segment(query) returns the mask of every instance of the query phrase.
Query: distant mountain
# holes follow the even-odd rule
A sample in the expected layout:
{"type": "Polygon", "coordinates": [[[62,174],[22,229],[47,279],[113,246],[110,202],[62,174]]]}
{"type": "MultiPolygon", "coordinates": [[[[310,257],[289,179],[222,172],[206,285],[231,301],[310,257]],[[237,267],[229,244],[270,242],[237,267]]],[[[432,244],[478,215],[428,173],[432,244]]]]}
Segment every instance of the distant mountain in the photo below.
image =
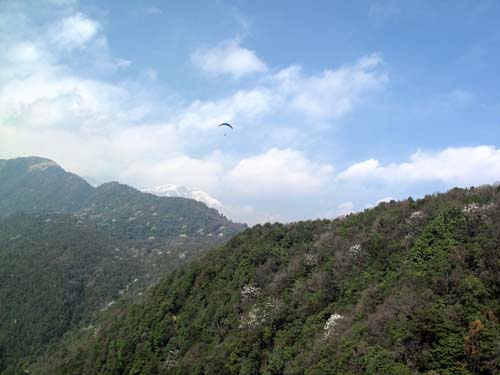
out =
{"type": "Polygon", "coordinates": [[[105,183],[93,177],[87,176],[82,176],[83,179],[93,187],[97,187],[105,183]]]}
{"type": "Polygon", "coordinates": [[[67,172],[51,160],[35,157],[0,160],[0,374],[16,374],[33,356],[42,352],[70,329],[91,323],[95,315],[111,301],[145,289],[156,283],[159,279],[189,259],[214,246],[222,244],[245,229],[246,225],[233,223],[214,209],[192,199],[156,196],[116,182],[102,184],[95,188],[77,175],[67,172]],[[9,369],[2,372],[2,366],[9,369]]]}
{"type": "Polygon", "coordinates": [[[53,161],[37,157],[28,157],[6,160],[0,159],[0,217],[19,212],[31,213],[36,212],[73,212],[79,209],[84,201],[92,194],[93,190],[91,185],[77,175],[67,172],[53,161]]]}
{"type": "Polygon", "coordinates": [[[179,197],[193,199],[201,202],[205,204],[209,207],[219,209],[223,206],[219,201],[200,189],[187,188],[185,187],[172,184],[168,184],[150,188],[142,189],[143,192],[150,193],[158,196],[175,197],[179,197]]]}
{"type": "Polygon", "coordinates": [[[129,186],[113,182],[101,185],[93,191],[76,215],[91,220],[101,228],[116,237],[131,244],[135,250],[146,256],[153,256],[157,261],[155,267],[172,269],[171,264],[177,265],[191,255],[210,247],[223,243],[246,228],[246,225],[233,223],[213,209],[208,207],[204,204],[190,199],[169,197],[160,197],[150,194],[141,192],[129,186]]]}
{"type": "Polygon", "coordinates": [[[447,193],[399,202],[380,203],[376,208],[333,221],[321,220],[288,224],[258,225],[240,234],[224,245],[181,267],[148,292],[142,303],[113,306],[106,319],[101,321],[96,334],[83,333],[74,341],[68,341],[64,348],[45,356],[30,368],[30,374],[79,374],[83,375],[154,374],[376,374],[399,375],[422,374],[498,374],[500,370],[500,187],[454,189],[447,193]]]}
{"type": "MultiPolygon", "coordinates": [[[[0,217],[20,212],[27,213],[70,213],[93,221],[102,229],[107,230],[116,238],[127,241],[139,251],[145,253],[181,255],[183,259],[187,257],[189,252],[222,243],[244,229],[245,225],[233,223],[214,209],[194,200],[176,197],[159,197],[116,182],[106,183],[94,188],[83,179],[76,175],[65,171],[56,163],[51,160],[35,157],[0,160],[0,217]]],[[[199,197],[204,197],[203,192],[191,191],[199,197]]],[[[177,189],[180,194],[190,190],[177,189]]]]}
{"type": "MultiPolygon", "coordinates": [[[[54,212],[69,213],[91,218],[98,224],[130,238],[133,231],[138,232],[147,238],[158,237],[171,240],[176,243],[185,243],[194,238],[204,238],[211,242],[220,243],[222,239],[230,237],[247,227],[233,223],[209,206],[221,205],[218,201],[200,190],[182,188],[169,185],[154,189],[155,195],[141,192],[129,186],[114,182],[102,184],[94,188],[82,178],[66,171],[53,161],[37,157],[0,160],[0,217],[16,213],[49,213],[54,212]]],[[[149,243],[157,244],[152,238],[149,243]]]]}

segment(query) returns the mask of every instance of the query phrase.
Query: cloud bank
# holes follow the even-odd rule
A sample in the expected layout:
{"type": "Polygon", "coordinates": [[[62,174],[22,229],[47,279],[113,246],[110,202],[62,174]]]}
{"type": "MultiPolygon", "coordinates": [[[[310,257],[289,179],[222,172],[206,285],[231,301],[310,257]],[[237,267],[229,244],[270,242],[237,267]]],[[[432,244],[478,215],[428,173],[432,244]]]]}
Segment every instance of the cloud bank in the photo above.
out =
{"type": "Polygon", "coordinates": [[[492,146],[478,146],[476,147],[448,148],[438,152],[432,153],[419,151],[413,154],[407,162],[382,165],[378,160],[372,159],[353,164],[337,176],[338,180],[357,182],[368,182],[376,180],[391,184],[398,183],[410,184],[415,182],[430,181],[438,181],[450,186],[468,186],[494,182],[498,180],[500,175],[500,150],[492,146]]]}

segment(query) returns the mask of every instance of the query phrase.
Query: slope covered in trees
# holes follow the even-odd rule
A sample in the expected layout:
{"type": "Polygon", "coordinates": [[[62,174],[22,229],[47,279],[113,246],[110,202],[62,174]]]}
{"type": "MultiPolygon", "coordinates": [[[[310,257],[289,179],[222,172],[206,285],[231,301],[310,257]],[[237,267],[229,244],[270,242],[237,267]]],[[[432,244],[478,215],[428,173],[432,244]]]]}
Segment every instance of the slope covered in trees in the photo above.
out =
{"type": "Polygon", "coordinates": [[[500,370],[500,188],[482,187],[468,190],[455,189],[445,194],[400,202],[382,203],[374,209],[333,221],[316,221],[256,226],[235,237],[225,245],[178,269],[150,291],[140,305],[123,303],[113,307],[112,318],[103,319],[96,334],[81,333],[79,339],[66,343],[65,347],[43,358],[30,369],[33,374],[384,374],[497,374],[500,370]]]}
{"type": "Polygon", "coordinates": [[[65,171],[53,161],[36,157],[0,160],[0,373],[19,373],[38,354],[42,353],[71,329],[90,326],[97,313],[118,298],[129,297],[154,284],[164,275],[197,254],[211,247],[225,242],[247,226],[231,222],[213,209],[193,200],[181,198],[157,197],[118,183],[110,183],[94,188],[79,177],[65,171]]]}
{"type": "Polygon", "coordinates": [[[121,242],[114,239],[91,223],[68,215],[57,214],[47,215],[30,215],[22,214],[9,217],[0,221],[0,353],[5,367],[23,367],[22,362],[41,352],[50,345],[58,341],[65,332],[74,326],[90,320],[94,312],[104,308],[115,299],[139,285],[146,286],[148,280],[144,280],[145,270],[143,264],[136,262],[131,251],[121,242]]]}
{"type": "Polygon", "coordinates": [[[116,236],[134,241],[149,250],[167,245],[204,244],[217,244],[225,242],[225,238],[233,236],[243,230],[247,226],[232,222],[215,210],[197,201],[183,198],[161,197],[139,191],[129,186],[114,182],[104,184],[94,188],[78,175],[67,172],[52,160],[35,157],[0,160],[0,218],[15,213],[47,213],[54,212],[71,213],[92,220],[116,236]]]}
{"type": "Polygon", "coordinates": [[[190,257],[210,247],[221,244],[246,228],[244,224],[233,223],[214,209],[194,200],[182,198],[160,197],[139,191],[129,186],[113,182],[94,188],[78,176],[67,172],[51,160],[35,157],[27,157],[8,160],[0,160],[0,218],[17,213],[64,213],[73,215],[83,221],[90,221],[116,240],[124,242],[128,248],[135,252],[138,262],[150,263],[150,273],[157,277],[174,268],[190,257]]]}
{"type": "Polygon", "coordinates": [[[26,157],[6,160],[0,159],[0,217],[19,212],[31,213],[35,212],[54,211],[71,212],[77,210],[85,199],[91,194],[92,188],[89,184],[78,176],[64,171],[55,161],[37,157],[26,157]]]}
{"type": "Polygon", "coordinates": [[[160,197],[139,191],[126,185],[114,182],[101,185],[85,200],[77,215],[93,221],[101,228],[105,230],[115,237],[133,244],[137,251],[144,255],[152,255],[157,259],[156,263],[161,266],[165,261],[178,259],[182,260],[192,252],[197,252],[202,249],[225,242],[226,238],[230,238],[243,230],[247,226],[231,222],[214,209],[208,208],[205,204],[190,199],[167,197],[160,197]]]}

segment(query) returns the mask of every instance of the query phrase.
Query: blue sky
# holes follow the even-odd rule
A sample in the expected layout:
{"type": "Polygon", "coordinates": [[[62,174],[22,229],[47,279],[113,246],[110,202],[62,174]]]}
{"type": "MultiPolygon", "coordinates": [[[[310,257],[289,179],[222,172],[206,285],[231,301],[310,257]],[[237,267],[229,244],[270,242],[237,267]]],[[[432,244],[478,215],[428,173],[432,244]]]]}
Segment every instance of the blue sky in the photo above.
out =
{"type": "Polygon", "coordinates": [[[0,1],[0,113],[0,159],[33,154],[52,158],[70,171],[104,180],[117,180],[142,188],[170,183],[202,189],[222,202],[219,209],[235,220],[252,223],[269,220],[289,221],[337,215],[359,210],[388,198],[401,199],[453,188],[500,181],[500,25],[500,4],[496,1],[274,1],[179,1],[84,1],[62,0],[22,1],[0,1]],[[236,128],[226,136],[215,126],[226,120],[236,128]]]}

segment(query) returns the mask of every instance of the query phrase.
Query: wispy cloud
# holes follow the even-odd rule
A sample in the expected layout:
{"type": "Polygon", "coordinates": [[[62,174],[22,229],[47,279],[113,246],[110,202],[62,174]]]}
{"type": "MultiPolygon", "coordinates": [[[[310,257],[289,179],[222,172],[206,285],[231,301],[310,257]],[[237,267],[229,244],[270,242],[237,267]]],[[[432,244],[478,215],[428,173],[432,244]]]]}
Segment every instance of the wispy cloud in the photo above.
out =
{"type": "Polygon", "coordinates": [[[339,217],[350,214],[350,213],[354,212],[355,207],[353,202],[349,201],[348,201],[340,203],[336,208],[335,208],[326,212],[327,213],[323,216],[330,219],[339,217]]]}
{"type": "Polygon", "coordinates": [[[401,14],[400,2],[396,0],[376,0],[371,3],[369,7],[368,14],[373,18],[380,19],[394,18],[401,14]]]}
{"type": "Polygon", "coordinates": [[[188,124],[203,127],[225,119],[230,121],[236,118],[255,117],[256,115],[294,112],[303,116],[308,120],[319,121],[328,121],[339,117],[355,109],[365,96],[374,91],[383,88],[388,80],[388,76],[382,68],[383,64],[381,56],[377,54],[373,54],[362,57],[354,63],[343,66],[337,69],[324,70],[321,74],[309,76],[302,74],[300,66],[293,65],[274,74],[270,73],[265,75],[254,88],[241,90],[227,98],[216,101],[195,101],[185,113],[182,122],[188,120],[188,124]]]}
{"type": "Polygon", "coordinates": [[[279,84],[279,90],[288,100],[292,108],[314,119],[328,120],[342,115],[352,110],[363,95],[373,90],[381,88],[388,81],[388,75],[381,69],[383,62],[380,54],[372,54],[361,58],[353,64],[343,66],[334,70],[325,70],[320,75],[306,76],[302,75],[300,67],[292,66],[281,71],[273,77],[279,84]]]}
{"type": "Polygon", "coordinates": [[[163,13],[161,9],[158,7],[151,5],[149,6],[144,6],[140,8],[139,12],[146,15],[159,15],[163,13]]]}
{"type": "Polygon", "coordinates": [[[81,13],[78,13],[72,16],[67,17],[57,22],[49,31],[49,37],[54,44],[62,48],[70,50],[76,48],[82,48],[97,35],[99,27],[99,23],[81,13]]]}

